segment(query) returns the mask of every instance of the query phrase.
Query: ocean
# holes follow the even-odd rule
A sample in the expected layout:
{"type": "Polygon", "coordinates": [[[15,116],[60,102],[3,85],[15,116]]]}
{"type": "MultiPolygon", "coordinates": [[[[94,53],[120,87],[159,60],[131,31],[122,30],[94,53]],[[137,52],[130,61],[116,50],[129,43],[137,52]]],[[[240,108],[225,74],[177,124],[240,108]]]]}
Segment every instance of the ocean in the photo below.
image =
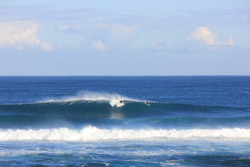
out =
{"type": "Polygon", "coordinates": [[[250,166],[250,76],[144,76],[125,77],[97,76],[53,76],[43,77],[1,76],[0,81],[0,166],[40,166],[80,166],[85,167],[124,166],[193,166],[250,166]]]}

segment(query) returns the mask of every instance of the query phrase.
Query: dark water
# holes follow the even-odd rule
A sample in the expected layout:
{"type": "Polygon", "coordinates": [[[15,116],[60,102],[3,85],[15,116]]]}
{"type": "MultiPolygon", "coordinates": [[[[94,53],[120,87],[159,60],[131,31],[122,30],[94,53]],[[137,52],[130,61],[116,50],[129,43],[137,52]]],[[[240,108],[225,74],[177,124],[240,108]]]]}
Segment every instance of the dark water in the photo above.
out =
{"type": "Polygon", "coordinates": [[[193,77],[188,77],[0,77],[0,166],[249,166],[250,162],[250,77],[246,76],[199,76],[193,77]]]}

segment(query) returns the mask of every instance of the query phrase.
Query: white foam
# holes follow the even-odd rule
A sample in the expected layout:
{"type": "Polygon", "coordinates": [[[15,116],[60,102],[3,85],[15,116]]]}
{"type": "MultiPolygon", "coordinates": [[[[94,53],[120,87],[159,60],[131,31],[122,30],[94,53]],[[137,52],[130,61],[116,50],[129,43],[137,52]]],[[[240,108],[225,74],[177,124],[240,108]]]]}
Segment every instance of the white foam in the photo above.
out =
{"type": "Polygon", "coordinates": [[[110,105],[113,107],[121,107],[125,105],[124,101],[140,101],[138,100],[126,97],[116,93],[95,92],[90,92],[86,91],[85,92],[81,92],[76,95],[77,96],[72,96],[66,97],[59,99],[48,99],[44,101],[41,101],[41,103],[54,102],[72,102],[84,100],[87,101],[109,101],[110,105]]]}
{"type": "Polygon", "coordinates": [[[20,130],[22,129],[14,130],[9,129],[7,130],[0,130],[0,141],[25,140],[36,140],[69,141],[94,141],[117,140],[127,140],[150,139],[158,139],[156,138],[165,139],[209,139],[207,138],[215,139],[219,138],[219,139],[223,138],[238,139],[250,139],[250,129],[233,128],[233,129],[228,128],[222,129],[199,129],[181,130],[171,129],[173,130],[153,129],[130,130],[128,129],[101,129],[91,126],[76,130],[65,128],[49,129],[31,130],[33,129],[27,130],[20,130]]]}

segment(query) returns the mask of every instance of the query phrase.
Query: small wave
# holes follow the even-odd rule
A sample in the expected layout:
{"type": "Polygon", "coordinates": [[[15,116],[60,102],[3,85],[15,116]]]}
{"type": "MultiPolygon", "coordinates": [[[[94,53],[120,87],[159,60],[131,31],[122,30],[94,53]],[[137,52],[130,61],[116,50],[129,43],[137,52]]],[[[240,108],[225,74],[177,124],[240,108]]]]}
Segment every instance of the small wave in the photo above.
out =
{"type": "Polygon", "coordinates": [[[250,129],[246,129],[236,128],[231,129],[227,128],[223,129],[201,129],[179,130],[173,129],[169,130],[159,129],[143,129],[139,130],[117,129],[101,129],[91,126],[78,130],[71,129],[65,128],[52,129],[28,130],[20,130],[22,129],[14,130],[9,129],[7,130],[0,130],[0,141],[30,140],[38,140],[61,141],[95,141],[118,140],[130,140],[157,139],[191,139],[195,140],[206,139],[228,139],[226,138],[233,139],[250,139],[250,129]]]}

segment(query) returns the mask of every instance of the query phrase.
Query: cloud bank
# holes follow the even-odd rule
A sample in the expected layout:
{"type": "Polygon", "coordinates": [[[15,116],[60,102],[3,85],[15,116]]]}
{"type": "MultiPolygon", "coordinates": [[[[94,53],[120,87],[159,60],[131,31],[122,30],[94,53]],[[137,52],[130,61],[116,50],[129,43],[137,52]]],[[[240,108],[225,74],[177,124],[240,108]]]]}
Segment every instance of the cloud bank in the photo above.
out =
{"type": "Polygon", "coordinates": [[[11,22],[1,22],[0,25],[0,47],[5,48],[10,48],[23,49],[29,47],[38,47],[44,50],[44,51],[48,51],[52,50],[52,47],[47,43],[39,39],[37,35],[38,30],[40,26],[40,25],[35,22],[31,21],[15,21],[11,22]]]}

